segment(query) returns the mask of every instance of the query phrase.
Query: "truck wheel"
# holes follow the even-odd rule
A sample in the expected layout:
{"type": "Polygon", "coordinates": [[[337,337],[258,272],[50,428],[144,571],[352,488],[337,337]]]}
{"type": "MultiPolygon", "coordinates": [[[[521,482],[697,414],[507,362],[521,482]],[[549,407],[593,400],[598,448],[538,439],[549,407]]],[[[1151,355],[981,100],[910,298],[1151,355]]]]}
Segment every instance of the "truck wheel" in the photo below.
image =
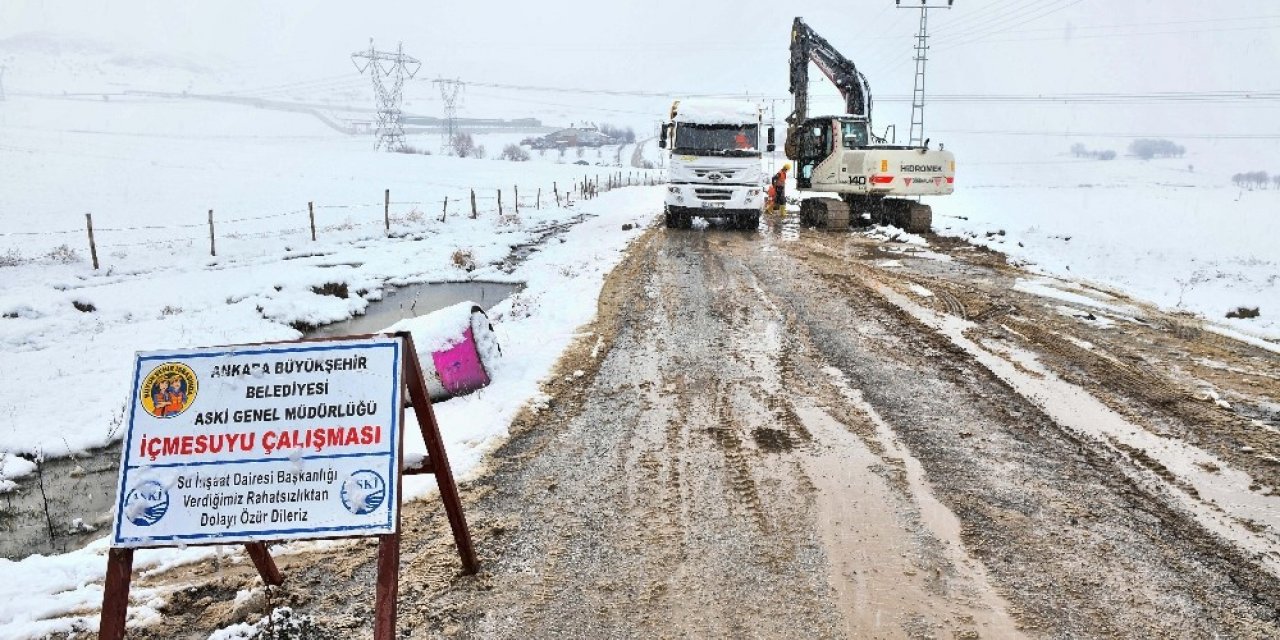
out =
{"type": "Polygon", "coordinates": [[[759,227],[761,213],[758,212],[744,215],[740,218],[740,229],[748,231],[756,231],[759,227]]]}
{"type": "Polygon", "coordinates": [[[666,228],[673,229],[678,227],[678,214],[674,212],[672,208],[669,207],[664,210],[664,220],[666,228]]]}
{"type": "Polygon", "coordinates": [[[678,216],[677,224],[679,229],[692,229],[692,214],[688,211],[682,211],[678,216]]]}

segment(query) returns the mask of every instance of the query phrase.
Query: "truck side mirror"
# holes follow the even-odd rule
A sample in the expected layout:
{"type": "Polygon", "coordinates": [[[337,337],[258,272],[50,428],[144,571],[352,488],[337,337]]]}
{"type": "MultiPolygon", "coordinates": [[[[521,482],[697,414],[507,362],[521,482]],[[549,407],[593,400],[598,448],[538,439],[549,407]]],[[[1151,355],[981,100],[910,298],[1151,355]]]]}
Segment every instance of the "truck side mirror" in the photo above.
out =
{"type": "Polygon", "coordinates": [[[776,149],[775,138],[775,129],[773,126],[769,126],[767,130],[767,143],[766,152],[772,152],[776,149]]]}
{"type": "Polygon", "coordinates": [[[667,145],[668,125],[663,124],[660,128],[659,145],[658,143],[659,148],[663,149],[667,149],[667,145]]]}

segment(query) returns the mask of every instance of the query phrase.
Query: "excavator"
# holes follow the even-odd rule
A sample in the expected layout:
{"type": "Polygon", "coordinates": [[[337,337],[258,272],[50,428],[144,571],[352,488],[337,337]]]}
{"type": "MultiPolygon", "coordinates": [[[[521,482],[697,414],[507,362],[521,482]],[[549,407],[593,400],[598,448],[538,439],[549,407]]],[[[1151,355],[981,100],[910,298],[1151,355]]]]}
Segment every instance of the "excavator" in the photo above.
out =
{"type": "Polygon", "coordinates": [[[932,208],[909,197],[948,195],[954,191],[955,162],[952,152],[930,149],[927,138],[920,146],[898,146],[889,141],[891,127],[886,127],[884,137],[874,134],[871,121],[872,95],[865,75],[799,17],[794,19],[790,51],[790,91],[794,100],[793,112],[787,117],[786,156],[796,164],[795,179],[799,191],[837,194],[838,198],[811,197],[801,200],[800,220],[805,226],[847,230],[853,216],[857,220],[897,226],[915,234],[931,230],[932,208]],[[809,117],[809,65],[812,61],[840,92],[846,107],[843,115],[809,117]]]}

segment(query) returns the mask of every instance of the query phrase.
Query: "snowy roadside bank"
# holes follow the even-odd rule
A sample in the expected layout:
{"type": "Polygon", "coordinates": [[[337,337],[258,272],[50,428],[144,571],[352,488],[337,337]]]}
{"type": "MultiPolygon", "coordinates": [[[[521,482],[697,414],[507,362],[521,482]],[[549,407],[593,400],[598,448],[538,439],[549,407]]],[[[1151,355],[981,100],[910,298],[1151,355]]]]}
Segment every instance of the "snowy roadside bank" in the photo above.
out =
{"type": "Polygon", "coordinates": [[[1052,163],[1052,169],[1010,174],[1010,161],[966,168],[955,195],[934,201],[934,231],[1002,252],[1015,263],[1031,271],[1128,294],[1166,309],[1196,314],[1215,325],[1254,339],[1280,340],[1280,263],[1273,239],[1280,230],[1280,193],[1273,190],[1247,191],[1230,186],[1231,156],[1222,151],[1173,159],[1145,161],[1124,157],[1108,162],[1059,158],[1028,160],[1029,165],[1052,163]],[[1259,318],[1227,316],[1240,308],[1261,310],[1259,318]]]}
{"type": "MultiPolygon", "coordinates": [[[[511,420],[524,403],[537,400],[540,380],[548,374],[562,350],[576,337],[575,331],[594,317],[598,296],[606,274],[621,260],[627,247],[651,223],[659,198],[657,187],[615,190],[578,206],[575,213],[589,216],[533,254],[509,275],[491,266],[476,269],[469,275],[476,279],[492,279],[500,275],[527,283],[524,290],[490,309],[490,314],[505,354],[493,373],[494,384],[480,392],[435,405],[455,475],[464,479],[476,469],[484,454],[504,438],[511,420]],[[635,225],[624,232],[622,224],[635,225]]],[[[31,556],[19,561],[0,561],[0,638],[38,638],[44,634],[96,628],[107,547],[103,538],[80,550],[56,556],[31,556]]],[[[143,551],[138,554],[138,568],[151,571],[202,560],[220,552],[215,547],[143,551]]],[[[131,610],[131,624],[142,624],[154,612],[164,594],[137,592],[144,605],[131,610]]],[[[431,492],[432,482],[420,476],[405,479],[406,495],[419,498],[431,492]]],[[[424,445],[410,423],[405,455],[409,458],[424,451],[424,445]]],[[[264,328],[255,322],[242,325],[240,337],[228,330],[228,339],[242,341],[268,339],[244,337],[264,328]]],[[[408,260],[396,247],[417,242],[386,240],[383,249],[397,260],[408,260]]],[[[176,331],[163,334],[171,339],[191,337],[197,326],[186,326],[186,334],[176,331]]],[[[103,370],[98,386],[114,386],[111,370],[103,370]]],[[[342,255],[370,256],[354,247],[342,255]]],[[[279,334],[288,339],[292,330],[284,326],[279,334]]],[[[106,394],[119,400],[122,391],[106,394]]],[[[90,348],[96,341],[88,340],[81,347],[90,348]]],[[[132,351],[123,354],[121,360],[129,361],[132,351]]],[[[129,348],[116,342],[115,350],[129,348]]],[[[230,554],[235,562],[240,553],[230,554]]]]}
{"type": "Polygon", "coordinates": [[[308,327],[341,320],[364,312],[370,302],[381,299],[385,287],[439,281],[494,280],[516,282],[524,277],[495,269],[516,247],[536,241],[547,227],[571,224],[581,216],[610,210],[618,195],[576,203],[573,207],[523,207],[518,215],[487,212],[474,219],[459,214],[442,221],[415,208],[397,214],[388,238],[378,224],[331,230],[316,241],[273,234],[232,244],[213,258],[186,243],[153,245],[111,258],[110,265],[94,272],[86,263],[29,263],[3,268],[0,296],[0,347],[9,365],[0,370],[0,479],[17,477],[33,471],[32,457],[65,457],[117,441],[126,393],[112,381],[124,380],[134,352],[159,346],[178,347],[293,339],[308,327]],[[65,398],[72,392],[76,402],[59,402],[56,412],[32,398],[65,398]]]}

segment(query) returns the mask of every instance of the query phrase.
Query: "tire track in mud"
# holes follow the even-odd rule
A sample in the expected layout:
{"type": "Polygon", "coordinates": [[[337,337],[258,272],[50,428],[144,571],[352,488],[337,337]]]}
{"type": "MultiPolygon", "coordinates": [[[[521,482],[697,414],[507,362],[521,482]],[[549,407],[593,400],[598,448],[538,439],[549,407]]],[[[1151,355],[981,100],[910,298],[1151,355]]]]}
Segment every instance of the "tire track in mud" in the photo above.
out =
{"type": "MultiPolygon", "coordinates": [[[[788,297],[787,282],[816,280],[840,294],[789,295],[795,307],[813,307],[800,315],[814,315],[848,323],[860,337],[876,343],[822,347],[868,393],[867,398],[907,440],[964,523],[966,538],[1002,583],[1030,629],[1051,634],[1129,637],[1215,633],[1241,637],[1269,637],[1278,630],[1275,584],[1252,561],[1206,531],[1155,493],[1127,478],[1134,462],[1115,452],[1101,449],[1063,430],[971,358],[859,281],[864,277],[896,283],[894,288],[906,288],[895,269],[877,269],[829,249],[810,251],[798,272],[778,268],[773,284],[780,297],[788,297]],[[890,388],[908,382],[894,379],[925,363],[936,365],[935,394],[950,386],[950,407],[890,388]],[[927,426],[919,419],[956,424],[946,412],[988,416],[968,426],[927,426]],[[984,475],[1019,477],[1020,495],[1003,492],[984,475]],[[1098,533],[1109,540],[1100,566],[1081,565],[1098,554],[1098,533]],[[1105,586],[1114,595],[1102,604],[1081,597],[1105,586]],[[875,374],[868,359],[899,363],[875,374]],[[839,299],[840,305],[821,305],[814,300],[839,299]],[[953,441],[948,429],[969,443],[953,441]],[[848,307],[847,317],[831,308],[848,307]],[[860,361],[847,357],[861,351],[860,361]]],[[[839,342],[841,336],[829,332],[820,341],[839,342]]],[[[930,291],[948,288],[930,284],[930,291]]]]}

